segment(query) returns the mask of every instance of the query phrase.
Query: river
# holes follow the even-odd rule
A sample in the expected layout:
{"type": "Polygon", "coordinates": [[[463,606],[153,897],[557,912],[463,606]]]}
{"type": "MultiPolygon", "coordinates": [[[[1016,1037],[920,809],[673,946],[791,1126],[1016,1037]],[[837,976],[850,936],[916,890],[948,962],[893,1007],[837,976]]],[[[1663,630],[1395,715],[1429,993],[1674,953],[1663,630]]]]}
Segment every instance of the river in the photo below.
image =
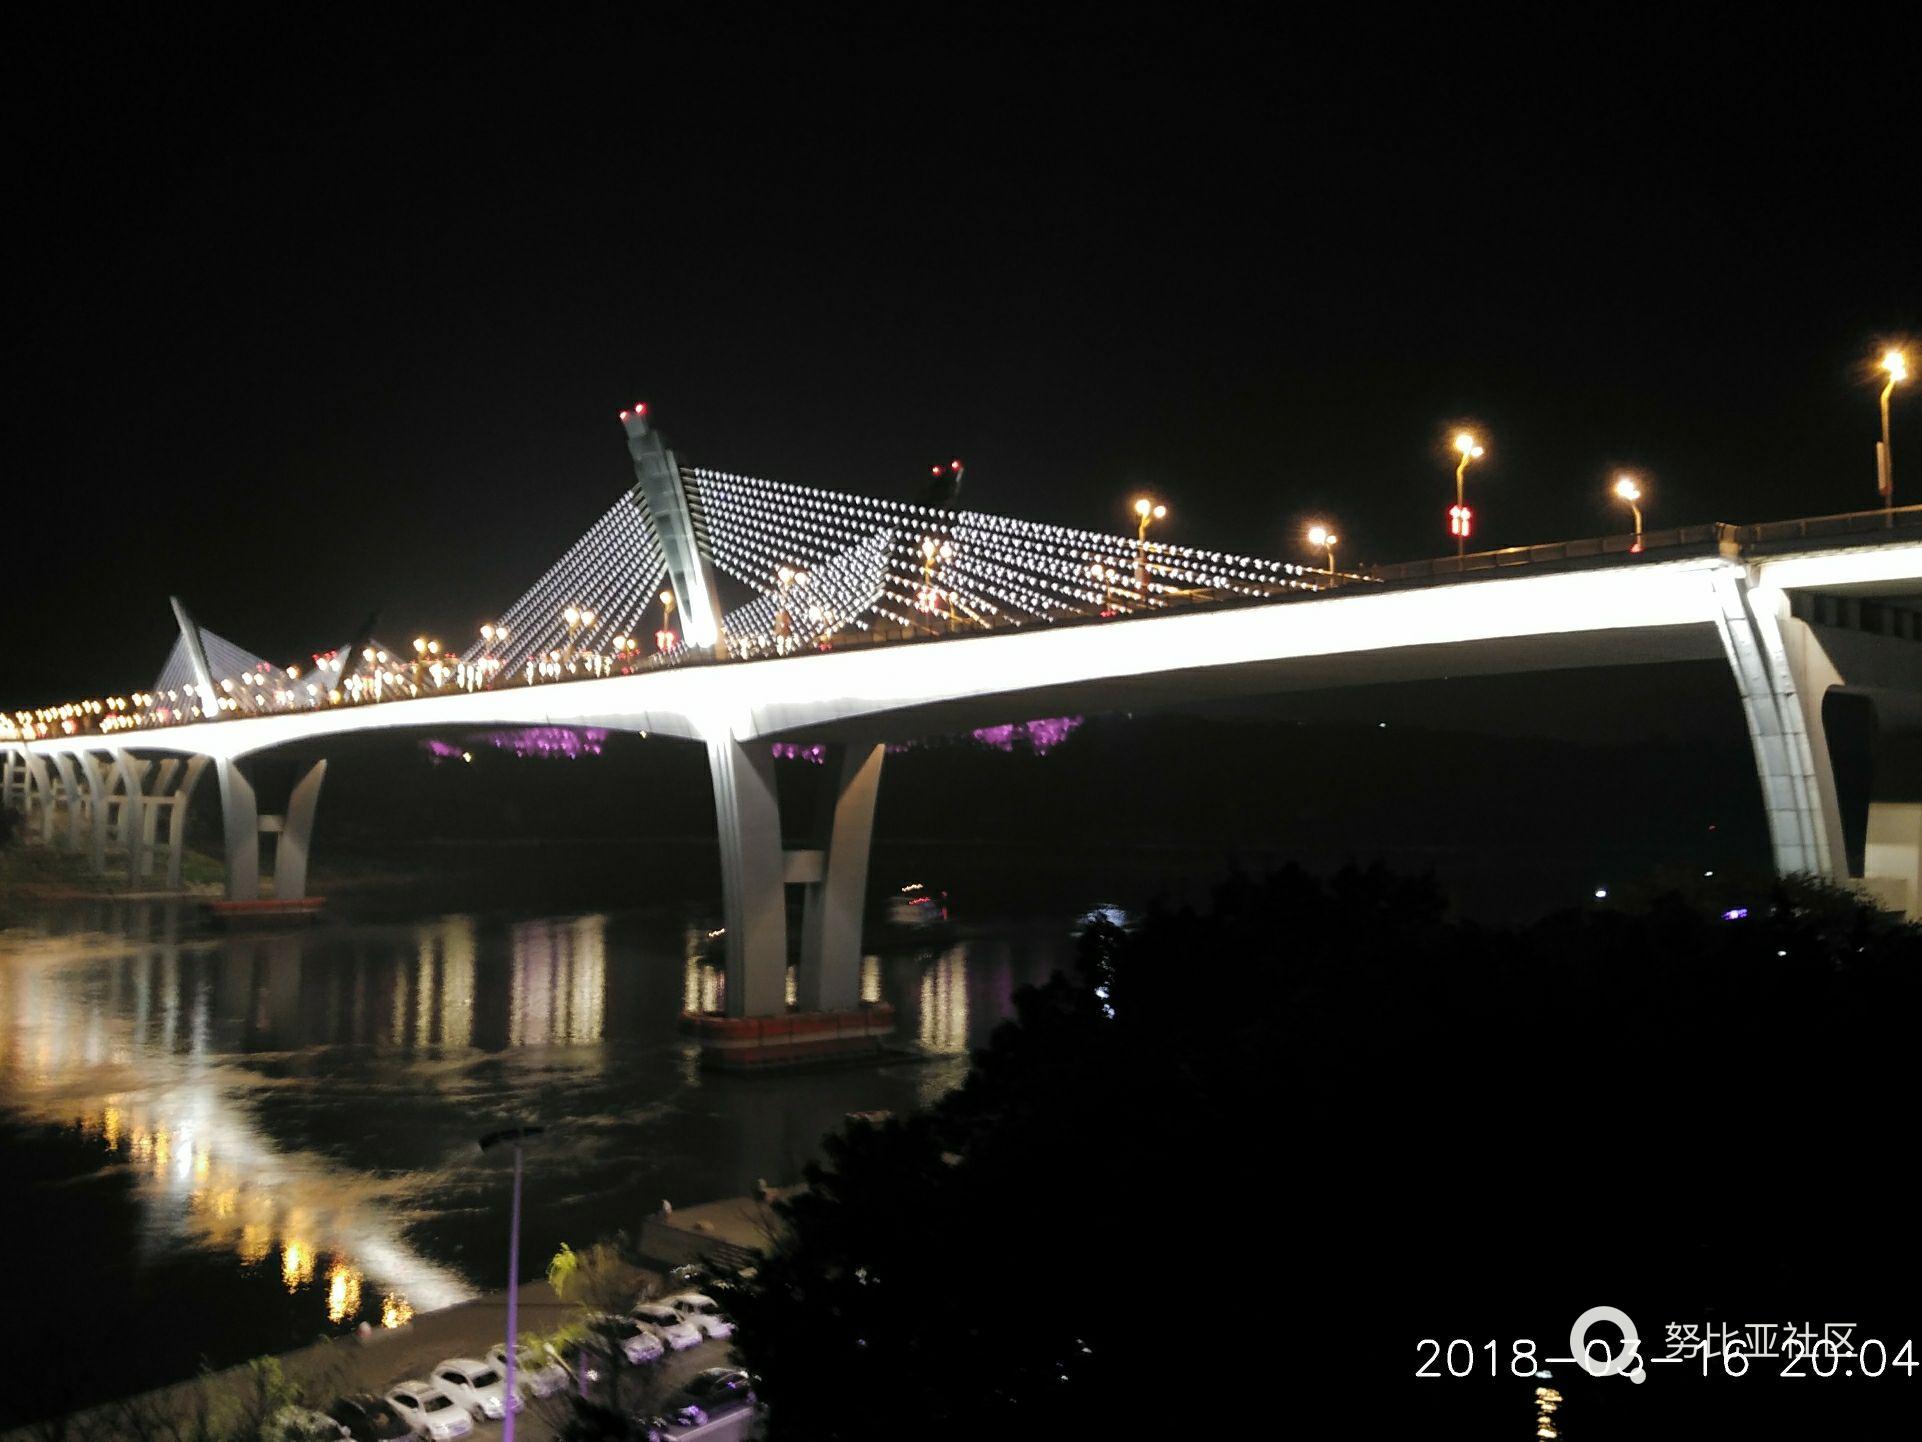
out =
{"type": "Polygon", "coordinates": [[[686,1204],[795,1180],[827,1131],[853,1110],[914,1110],[954,1086],[1021,984],[1042,979],[1069,956],[1077,908],[1038,918],[915,925],[939,904],[894,907],[906,924],[880,927],[862,971],[863,996],[890,1001],[922,1060],[744,1078],[703,1071],[677,1024],[683,1008],[717,1006],[723,985],[706,915],[695,909],[434,911],[397,919],[388,905],[340,909],[312,929],[230,935],[205,927],[191,902],[68,903],[19,914],[0,940],[0,1155],[10,1179],[6,1252],[12,1301],[0,1350],[12,1379],[0,1409],[29,1417],[193,1372],[461,1300],[505,1280],[506,1171],[475,1139],[505,1122],[543,1122],[551,1131],[528,1153],[523,1256],[528,1276],[563,1242],[581,1245],[638,1221],[664,1199],[686,1204]]]}

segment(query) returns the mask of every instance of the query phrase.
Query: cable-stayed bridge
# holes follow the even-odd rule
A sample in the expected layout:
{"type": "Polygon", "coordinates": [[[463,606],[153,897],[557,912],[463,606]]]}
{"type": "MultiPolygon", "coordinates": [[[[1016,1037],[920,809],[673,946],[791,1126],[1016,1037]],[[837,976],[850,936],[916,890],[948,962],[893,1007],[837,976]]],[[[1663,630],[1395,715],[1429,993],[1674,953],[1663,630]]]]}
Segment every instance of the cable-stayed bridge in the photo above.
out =
{"type": "Polygon", "coordinates": [[[1378,568],[1364,576],[962,510],[821,490],[680,463],[639,408],[622,414],[635,484],[461,654],[388,646],[365,625],[301,666],[278,667],[196,624],[176,602],[181,637],[151,690],[11,715],[0,723],[0,792],[38,838],[87,851],[103,870],[119,852],[133,876],[166,868],[176,888],[187,808],[203,773],[216,773],[232,902],[260,897],[261,834],[273,834],[272,895],[301,899],[329,739],[356,732],[510,726],[592,726],[700,741],[707,747],[719,820],[727,932],[727,1023],[713,1023],[711,1046],[746,1058],[869,1039],[884,1022],[858,1005],[859,948],[871,820],[887,741],[1050,714],[1159,707],[1451,676],[1719,657],[1729,666],[1753,746],[1777,867],[1861,882],[1897,910],[1922,904],[1922,786],[1895,743],[1922,732],[1922,507],[1752,526],[1715,525],[1378,568]],[[822,831],[807,848],[783,849],[771,742],[824,745],[822,831]],[[256,794],[259,759],[278,751],[312,757],[271,813],[256,794]],[[786,1002],[787,885],[805,887],[796,1013],[786,1002]],[[1875,782],[1838,791],[1836,773],[1866,774],[1875,782]]]}

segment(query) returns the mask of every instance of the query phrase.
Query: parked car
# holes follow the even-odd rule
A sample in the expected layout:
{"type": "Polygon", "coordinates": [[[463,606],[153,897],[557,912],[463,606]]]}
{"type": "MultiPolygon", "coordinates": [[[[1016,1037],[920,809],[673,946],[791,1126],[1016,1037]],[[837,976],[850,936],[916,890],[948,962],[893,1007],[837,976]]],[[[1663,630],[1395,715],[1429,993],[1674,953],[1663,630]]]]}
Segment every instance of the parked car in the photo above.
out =
{"type": "Polygon", "coordinates": [[[385,1394],[385,1398],[408,1423],[417,1435],[435,1442],[467,1435],[473,1431],[474,1421],[467,1411],[439,1386],[415,1379],[402,1382],[385,1394]]]}
{"type": "MultiPolygon", "coordinates": [[[[515,1384],[524,1394],[542,1398],[554,1395],[566,1388],[568,1381],[567,1368],[549,1351],[545,1351],[523,1344],[519,1347],[515,1362],[515,1384]]],[[[504,1343],[495,1345],[487,1354],[490,1361],[505,1374],[507,1363],[507,1351],[504,1343]]]]}
{"type": "MultiPolygon", "coordinates": [[[[433,1379],[477,1420],[499,1420],[504,1416],[507,1403],[504,1374],[491,1363],[463,1358],[443,1360],[434,1370],[433,1379]]],[[[517,1411],[524,1403],[517,1396],[512,1404],[517,1411]]]]}
{"type": "Polygon", "coordinates": [[[261,1436],[269,1442],[337,1442],[351,1435],[345,1427],[327,1414],[292,1405],[280,1408],[268,1419],[261,1436]]]}
{"type": "Polygon", "coordinates": [[[410,1438],[414,1435],[413,1428],[386,1400],[372,1394],[362,1393],[341,1397],[328,1410],[329,1414],[355,1442],[393,1442],[397,1439],[410,1438]]]}
{"type": "Polygon", "coordinates": [[[683,1427],[700,1426],[720,1416],[754,1405],[756,1399],[749,1374],[737,1368],[717,1367],[703,1370],[690,1379],[678,1396],[670,1401],[667,1411],[668,1419],[675,1425],[683,1427]]]}
{"type": "Polygon", "coordinates": [[[678,1351],[697,1345],[702,1339],[702,1331],[683,1317],[673,1307],[657,1302],[640,1302],[630,1310],[630,1316],[654,1331],[669,1348],[678,1351]]]}
{"type": "Polygon", "coordinates": [[[688,1290],[662,1299],[662,1304],[671,1308],[686,1321],[694,1326],[707,1338],[724,1339],[733,1336],[735,1327],[716,1302],[703,1293],[688,1290]]]}
{"type": "Polygon", "coordinates": [[[638,1365],[658,1360],[666,1351],[667,1342],[660,1332],[636,1316],[610,1316],[595,1320],[590,1326],[598,1336],[611,1340],[619,1345],[628,1362],[638,1365]]]}

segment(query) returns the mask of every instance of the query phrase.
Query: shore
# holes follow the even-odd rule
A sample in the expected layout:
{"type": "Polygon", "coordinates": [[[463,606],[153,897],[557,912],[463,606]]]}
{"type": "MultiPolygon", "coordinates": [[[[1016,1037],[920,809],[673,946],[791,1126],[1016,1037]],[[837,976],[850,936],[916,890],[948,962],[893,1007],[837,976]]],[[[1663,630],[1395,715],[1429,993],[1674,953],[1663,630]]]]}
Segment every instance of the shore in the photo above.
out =
{"type": "MultiPolygon", "coordinates": [[[[454,1358],[485,1359],[488,1349],[505,1340],[507,1294],[504,1290],[436,1311],[418,1314],[402,1326],[324,1340],[273,1357],[285,1379],[299,1389],[305,1405],[324,1410],[336,1397],[358,1392],[382,1394],[404,1380],[429,1378],[435,1365],[454,1358]]],[[[127,1435],[127,1416],[190,1416],[202,1391],[218,1412],[220,1401],[236,1402],[247,1394],[251,1362],[57,1418],[0,1433],[0,1442],[41,1442],[56,1435],[72,1442],[99,1442],[127,1435]]],[[[516,1326],[521,1335],[548,1334],[584,1315],[581,1303],[560,1300],[545,1280],[524,1283],[518,1292],[516,1326]]],[[[666,1397],[700,1370],[732,1363],[730,1343],[706,1339],[697,1346],[664,1357],[646,1368],[655,1396],[666,1397]]],[[[517,1436],[527,1442],[550,1442],[562,1410],[558,1400],[531,1400],[517,1420],[517,1436]]],[[[632,1277],[634,1291],[660,1291],[666,1279],[659,1273],[637,1268],[632,1277]]],[[[475,1437],[500,1436],[501,1422],[477,1422],[475,1437]]]]}

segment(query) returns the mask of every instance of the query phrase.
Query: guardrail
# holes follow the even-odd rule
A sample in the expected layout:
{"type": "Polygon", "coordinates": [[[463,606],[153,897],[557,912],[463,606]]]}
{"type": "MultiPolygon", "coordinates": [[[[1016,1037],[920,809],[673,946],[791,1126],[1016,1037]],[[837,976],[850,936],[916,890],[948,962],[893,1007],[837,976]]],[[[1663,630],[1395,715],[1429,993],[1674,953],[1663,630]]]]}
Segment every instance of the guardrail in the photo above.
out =
{"type": "Polygon", "coordinates": [[[1689,547],[1719,547],[1724,540],[1732,540],[1737,528],[1719,523],[1700,525],[1644,533],[1639,542],[1630,534],[1510,548],[1369,568],[1368,579],[1385,582],[1448,577],[1548,563],[1689,547]]]}
{"type": "Polygon", "coordinates": [[[1843,535],[1861,535],[1866,542],[1873,534],[1893,531],[1922,532],[1922,504],[1845,513],[1821,517],[1748,524],[1732,528],[1741,545],[1767,544],[1788,541],[1830,538],[1843,535]]]}
{"type": "Polygon", "coordinates": [[[1866,543],[1891,532],[1922,533],[1922,504],[1783,521],[1744,524],[1714,523],[1645,532],[1640,540],[1629,534],[1510,548],[1373,567],[1366,573],[1367,579],[1381,582],[1432,579],[1497,571],[1515,567],[1693,548],[1738,548],[1858,535],[1866,543]]]}

